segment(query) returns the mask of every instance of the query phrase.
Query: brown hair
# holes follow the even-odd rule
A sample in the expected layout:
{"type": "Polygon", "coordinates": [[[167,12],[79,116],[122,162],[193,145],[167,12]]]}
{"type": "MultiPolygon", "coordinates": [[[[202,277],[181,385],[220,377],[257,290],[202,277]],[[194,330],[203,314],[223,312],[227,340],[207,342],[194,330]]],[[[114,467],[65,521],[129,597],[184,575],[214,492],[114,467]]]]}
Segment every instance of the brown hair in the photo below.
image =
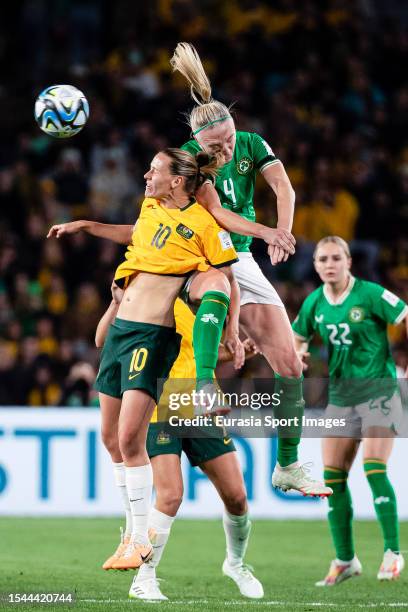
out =
{"type": "Polygon", "coordinates": [[[342,248],[345,253],[347,258],[351,258],[351,255],[348,243],[345,240],[338,236],[326,236],[319,241],[316,246],[313,255],[313,259],[315,259],[319,248],[325,244],[330,243],[338,244],[337,245],[342,248]]]}
{"type": "Polygon", "coordinates": [[[219,156],[211,156],[204,152],[198,152],[195,156],[187,151],[177,148],[167,148],[161,151],[161,152],[170,158],[170,174],[177,176],[181,176],[185,178],[185,190],[189,195],[193,195],[209,176],[215,178],[217,172],[217,168],[223,163],[219,156]]]}
{"type": "Polygon", "coordinates": [[[232,118],[229,108],[221,102],[213,99],[211,85],[195,47],[191,44],[186,42],[180,42],[177,45],[173,55],[170,61],[173,71],[178,71],[185,77],[189,84],[192,98],[197,104],[192,110],[188,118],[188,122],[193,133],[210,125],[214,122],[223,121],[221,120],[232,118]]]}

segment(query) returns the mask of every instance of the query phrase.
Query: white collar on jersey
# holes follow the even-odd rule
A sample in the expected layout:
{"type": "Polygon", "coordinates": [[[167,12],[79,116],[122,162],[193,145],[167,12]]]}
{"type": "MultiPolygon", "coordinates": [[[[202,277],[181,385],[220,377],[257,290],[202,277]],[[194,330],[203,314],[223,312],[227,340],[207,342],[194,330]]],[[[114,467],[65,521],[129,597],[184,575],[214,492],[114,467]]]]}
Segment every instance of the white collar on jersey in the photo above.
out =
{"type": "Polygon", "coordinates": [[[341,305],[346,299],[352,290],[355,283],[355,277],[350,274],[349,281],[347,286],[343,293],[342,293],[336,301],[333,301],[331,297],[329,296],[325,285],[323,285],[323,292],[325,297],[329,304],[334,306],[339,305],[341,305]]]}

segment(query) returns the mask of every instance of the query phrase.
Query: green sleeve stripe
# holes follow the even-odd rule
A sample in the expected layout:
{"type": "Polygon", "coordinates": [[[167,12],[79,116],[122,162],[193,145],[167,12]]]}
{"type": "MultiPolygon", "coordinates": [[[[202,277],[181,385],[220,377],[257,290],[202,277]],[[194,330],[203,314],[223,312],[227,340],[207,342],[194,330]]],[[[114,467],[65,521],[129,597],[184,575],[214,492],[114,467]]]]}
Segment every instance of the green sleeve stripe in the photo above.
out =
{"type": "Polygon", "coordinates": [[[267,161],[258,167],[261,172],[265,169],[265,168],[271,165],[274,165],[280,162],[281,161],[277,158],[274,159],[269,161],[267,161]]]}
{"type": "Polygon", "coordinates": [[[405,305],[404,309],[402,311],[397,317],[394,322],[394,324],[398,324],[402,322],[402,321],[408,314],[408,305],[405,305]]]}

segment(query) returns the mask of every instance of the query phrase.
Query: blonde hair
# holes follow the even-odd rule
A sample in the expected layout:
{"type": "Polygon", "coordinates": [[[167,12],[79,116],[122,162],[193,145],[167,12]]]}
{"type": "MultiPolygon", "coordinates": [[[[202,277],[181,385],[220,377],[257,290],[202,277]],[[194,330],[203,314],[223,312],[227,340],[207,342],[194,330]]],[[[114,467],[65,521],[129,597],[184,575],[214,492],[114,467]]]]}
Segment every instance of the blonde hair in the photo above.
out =
{"type": "Polygon", "coordinates": [[[193,99],[197,104],[192,110],[188,118],[188,122],[194,134],[216,123],[232,118],[229,108],[221,102],[212,98],[212,91],[211,84],[207,76],[199,56],[195,48],[192,44],[185,42],[180,42],[177,45],[173,55],[170,61],[173,71],[178,71],[183,75],[190,85],[190,92],[193,99]]]}
{"type": "Polygon", "coordinates": [[[333,236],[327,236],[321,239],[317,244],[314,251],[313,255],[313,259],[315,259],[319,248],[324,245],[328,243],[333,243],[337,245],[342,248],[347,258],[351,258],[351,255],[348,243],[340,237],[335,235],[333,236]]]}
{"type": "Polygon", "coordinates": [[[185,190],[188,195],[193,195],[209,176],[215,177],[217,173],[217,168],[221,166],[219,158],[211,156],[204,152],[199,152],[195,155],[181,149],[175,148],[166,148],[160,152],[170,158],[170,173],[175,176],[181,176],[185,178],[185,190]]]}

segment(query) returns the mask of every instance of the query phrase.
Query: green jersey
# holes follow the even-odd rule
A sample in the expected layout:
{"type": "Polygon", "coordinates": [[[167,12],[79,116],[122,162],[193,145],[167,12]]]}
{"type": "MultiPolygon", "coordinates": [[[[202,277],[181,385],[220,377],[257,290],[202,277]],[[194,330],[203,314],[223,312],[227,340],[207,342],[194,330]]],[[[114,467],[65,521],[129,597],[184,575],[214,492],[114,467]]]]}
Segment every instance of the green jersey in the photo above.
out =
{"type": "MultiPolygon", "coordinates": [[[[296,335],[308,342],[314,334],[318,333],[328,348],[330,385],[329,390],[330,403],[340,406],[352,406],[373,398],[374,388],[380,387],[384,391],[385,379],[396,379],[396,369],[390,350],[387,335],[387,323],[396,324],[402,321],[408,313],[408,306],[395,295],[378,284],[351,277],[348,287],[336,303],[331,302],[323,284],[306,298],[292,326],[296,335]],[[349,379],[377,379],[378,383],[365,384],[361,381],[353,385],[349,379]],[[338,379],[344,379],[343,385],[338,379]]],[[[391,382],[391,386],[395,391],[395,381],[391,382]]]]}
{"type": "MultiPolygon", "coordinates": [[[[218,193],[222,206],[236,213],[250,221],[255,221],[256,216],[253,204],[254,189],[257,172],[262,171],[268,166],[279,162],[268,143],[255,133],[236,131],[236,143],[232,160],[223,166],[219,171],[215,181],[215,187],[218,193]]],[[[231,233],[232,242],[237,252],[248,252],[253,238],[233,233],[231,233]]],[[[193,139],[184,144],[181,148],[195,154],[202,149],[197,141],[193,139]]]]}

